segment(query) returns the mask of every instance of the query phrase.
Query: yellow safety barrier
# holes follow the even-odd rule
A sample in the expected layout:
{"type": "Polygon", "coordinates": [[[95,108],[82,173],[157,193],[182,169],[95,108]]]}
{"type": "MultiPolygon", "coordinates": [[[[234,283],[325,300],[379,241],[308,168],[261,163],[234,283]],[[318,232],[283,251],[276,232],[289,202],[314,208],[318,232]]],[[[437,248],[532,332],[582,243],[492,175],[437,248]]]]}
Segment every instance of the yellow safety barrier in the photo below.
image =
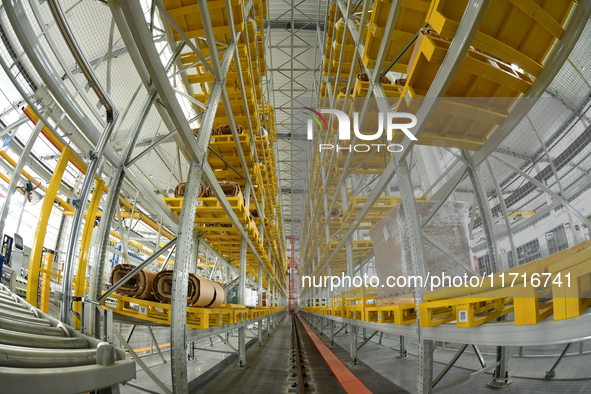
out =
{"type": "Polygon", "coordinates": [[[29,265],[29,271],[27,285],[27,292],[26,301],[36,307],[38,304],[38,295],[39,273],[46,231],[53,204],[57,194],[58,188],[72,152],[71,147],[64,147],[54,171],[44,197],[32,247],[29,265]]]}

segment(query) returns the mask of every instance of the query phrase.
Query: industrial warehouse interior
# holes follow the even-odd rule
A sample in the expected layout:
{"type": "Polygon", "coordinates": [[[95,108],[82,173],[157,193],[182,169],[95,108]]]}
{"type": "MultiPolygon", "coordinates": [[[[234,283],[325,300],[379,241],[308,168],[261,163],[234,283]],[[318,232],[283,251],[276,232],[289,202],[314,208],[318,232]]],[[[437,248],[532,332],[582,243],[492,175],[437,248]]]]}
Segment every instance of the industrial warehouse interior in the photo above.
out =
{"type": "Polygon", "coordinates": [[[287,393],[591,393],[591,0],[1,0],[0,21],[0,393],[287,393]]]}

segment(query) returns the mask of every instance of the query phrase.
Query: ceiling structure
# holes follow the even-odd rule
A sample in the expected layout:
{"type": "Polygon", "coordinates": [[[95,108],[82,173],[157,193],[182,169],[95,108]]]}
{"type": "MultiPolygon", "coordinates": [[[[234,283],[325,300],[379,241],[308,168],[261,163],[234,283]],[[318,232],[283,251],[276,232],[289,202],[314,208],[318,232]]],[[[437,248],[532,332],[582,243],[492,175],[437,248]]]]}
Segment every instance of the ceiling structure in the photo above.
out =
{"type": "Polygon", "coordinates": [[[299,116],[302,107],[314,105],[312,101],[315,89],[319,82],[315,71],[322,66],[324,41],[323,30],[327,4],[326,0],[312,1],[301,1],[271,0],[269,5],[270,45],[273,91],[277,132],[280,187],[285,236],[287,244],[290,236],[294,235],[297,251],[302,232],[303,218],[307,191],[306,184],[310,173],[308,143],[306,139],[306,120],[299,116]]]}

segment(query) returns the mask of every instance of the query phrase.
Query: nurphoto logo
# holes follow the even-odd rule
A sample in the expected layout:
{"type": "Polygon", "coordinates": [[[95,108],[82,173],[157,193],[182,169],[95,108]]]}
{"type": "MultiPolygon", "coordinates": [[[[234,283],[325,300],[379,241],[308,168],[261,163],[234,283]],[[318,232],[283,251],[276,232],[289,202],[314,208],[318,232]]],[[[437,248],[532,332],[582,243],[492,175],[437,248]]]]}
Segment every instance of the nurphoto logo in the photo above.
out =
{"type": "MultiPolygon", "coordinates": [[[[410,130],[413,127],[417,124],[417,119],[415,115],[408,113],[402,113],[390,112],[386,113],[380,112],[378,115],[378,130],[373,134],[362,134],[359,127],[359,112],[353,112],[353,131],[358,140],[367,141],[374,141],[381,138],[385,129],[387,141],[392,142],[395,130],[400,130],[411,140],[417,141],[417,139],[410,130]],[[403,123],[398,123],[402,120],[407,122],[403,123]]],[[[313,120],[317,123],[319,128],[328,132],[328,125],[326,120],[321,114],[331,114],[335,115],[338,121],[338,141],[347,141],[351,140],[351,121],[348,115],[343,111],[331,109],[322,109],[319,111],[306,107],[311,113],[305,112],[311,117],[307,123],[307,140],[314,140],[313,120]]],[[[319,151],[336,149],[337,151],[344,150],[358,152],[368,152],[373,149],[377,149],[378,153],[383,148],[390,152],[401,152],[404,147],[400,144],[358,144],[342,146],[338,144],[327,144],[323,143],[319,145],[319,151]]]]}

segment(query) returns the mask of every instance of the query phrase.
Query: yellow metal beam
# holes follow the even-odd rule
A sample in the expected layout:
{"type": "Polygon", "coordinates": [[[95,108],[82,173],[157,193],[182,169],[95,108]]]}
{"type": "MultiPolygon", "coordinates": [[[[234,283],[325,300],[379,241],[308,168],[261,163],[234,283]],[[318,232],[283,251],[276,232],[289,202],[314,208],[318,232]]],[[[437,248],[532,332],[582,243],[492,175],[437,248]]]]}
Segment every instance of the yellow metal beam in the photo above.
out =
{"type": "MultiPolygon", "coordinates": [[[[45,125],[41,132],[49,141],[53,145],[62,153],[65,146],[45,125]]],[[[74,166],[80,170],[81,172],[86,173],[87,169],[87,165],[75,154],[70,156],[70,160],[74,166]]],[[[27,116],[35,125],[39,122],[39,118],[32,108],[28,106],[24,109],[24,112],[27,116]]]]}
{"type": "MultiPolygon", "coordinates": [[[[60,198],[56,196],[54,198],[62,208],[66,211],[74,211],[74,207],[65,201],[60,198]]],[[[14,168],[17,163],[4,151],[0,151],[0,156],[9,164],[14,168]]],[[[40,182],[30,175],[27,171],[23,170],[21,174],[31,181],[36,186],[40,182]]],[[[9,184],[10,180],[8,177],[2,176],[0,177],[9,184]]],[[[46,192],[45,186],[41,184],[40,189],[46,192]]]]}
{"type": "MultiPolygon", "coordinates": [[[[65,146],[47,127],[43,127],[42,133],[49,141],[53,145],[61,152],[65,146]]],[[[76,154],[72,154],[69,161],[84,174],[86,174],[87,166],[76,154]]],[[[29,106],[23,111],[33,123],[37,124],[39,118],[35,112],[29,106]]],[[[158,231],[160,227],[159,225],[148,217],[142,215],[142,221],[155,230],[158,231]]],[[[123,205],[128,211],[132,211],[132,204],[120,196],[120,199],[123,205]]],[[[174,236],[162,228],[162,235],[171,240],[174,236]]],[[[74,211],[73,207],[69,206],[66,210],[74,211]]],[[[104,187],[104,192],[108,192],[108,187],[104,187]]],[[[99,178],[94,177],[98,182],[99,178]]]]}
{"type": "MultiPolygon", "coordinates": [[[[141,220],[153,229],[157,231],[159,230],[160,226],[155,222],[151,219],[145,215],[142,215],[141,220]]],[[[121,196],[119,196],[120,201],[122,205],[125,209],[126,210],[130,212],[133,210],[133,206],[130,202],[126,200],[121,196]]],[[[172,239],[174,236],[170,233],[164,229],[161,229],[161,234],[168,239],[172,239]]]]}
{"type": "Polygon", "coordinates": [[[51,272],[54,258],[54,254],[51,252],[46,252],[44,256],[43,269],[41,270],[43,273],[41,283],[41,294],[40,307],[41,311],[45,313],[49,313],[49,305],[50,291],[51,275],[46,272],[51,272]]]}
{"type": "MultiPolygon", "coordinates": [[[[86,272],[91,241],[94,225],[97,215],[99,205],[105,184],[105,182],[101,179],[96,182],[94,192],[92,196],[90,204],[86,213],[86,218],[81,243],[81,247],[80,258],[74,283],[74,293],[75,297],[82,297],[86,286],[86,272]]],[[[81,315],[81,303],[78,301],[74,301],[74,311],[81,315]]],[[[76,329],[80,329],[80,322],[78,318],[74,316],[74,321],[76,329]]]]}
{"type": "Polygon", "coordinates": [[[31,256],[29,264],[29,272],[27,286],[27,291],[26,300],[32,305],[38,307],[38,291],[40,268],[43,250],[43,246],[47,227],[53,205],[62,177],[67,165],[72,152],[71,147],[65,147],[55,168],[44,197],[31,252],[31,256]]]}
{"type": "MultiPolygon", "coordinates": [[[[122,211],[121,214],[122,218],[126,219],[131,218],[131,213],[126,211],[122,211]]],[[[141,213],[137,212],[135,212],[133,218],[137,219],[141,218],[141,213]]],[[[64,212],[63,214],[67,216],[73,216],[74,212],[64,212]]],[[[97,212],[96,218],[97,217],[102,217],[102,212],[97,212]]],[[[84,214],[84,219],[86,219],[87,215],[87,211],[84,214]]]]}

